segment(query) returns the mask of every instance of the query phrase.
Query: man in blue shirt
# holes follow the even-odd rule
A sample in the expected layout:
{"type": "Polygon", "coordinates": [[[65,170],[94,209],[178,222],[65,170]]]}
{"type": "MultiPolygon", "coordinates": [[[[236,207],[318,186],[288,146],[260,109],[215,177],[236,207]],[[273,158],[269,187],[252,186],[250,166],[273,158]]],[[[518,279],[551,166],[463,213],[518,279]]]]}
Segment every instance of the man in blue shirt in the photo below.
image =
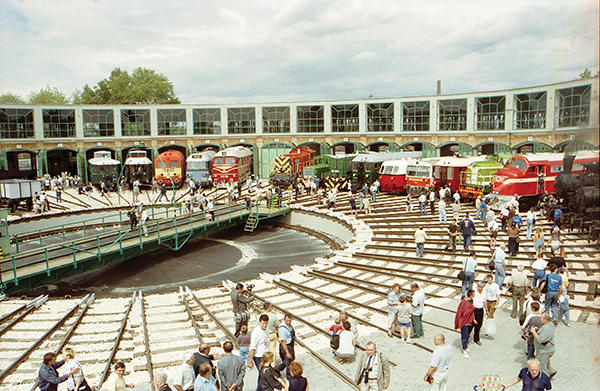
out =
{"type": "Polygon", "coordinates": [[[554,221],[551,231],[557,226],[558,226],[560,230],[561,227],[561,218],[563,214],[562,210],[559,208],[557,208],[554,213],[554,221]]]}
{"type": "Polygon", "coordinates": [[[544,312],[552,314],[552,317],[555,321],[557,318],[557,308],[558,300],[560,293],[560,288],[562,284],[562,277],[556,273],[557,268],[555,264],[549,264],[550,273],[545,276],[542,280],[542,282],[540,285],[540,290],[542,290],[544,285],[547,285],[547,290],[545,298],[545,307],[544,312]]]}
{"type": "Polygon", "coordinates": [[[38,373],[39,381],[39,387],[40,391],[56,391],[58,388],[58,384],[64,382],[71,376],[79,372],[80,368],[74,368],[69,372],[59,377],[56,369],[60,367],[64,364],[64,361],[57,362],[55,353],[49,352],[44,355],[43,364],[40,368],[38,373]]]}
{"type": "Polygon", "coordinates": [[[518,383],[518,382],[523,381],[522,391],[543,391],[552,389],[550,380],[547,375],[540,371],[540,362],[536,358],[528,361],[528,368],[522,368],[518,376],[509,382],[501,386],[507,388],[518,383]]]}
{"type": "Polygon", "coordinates": [[[484,199],[482,197],[480,205],[480,213],[481,221],[485,221],[486,220],[487,206],[487,205],[484,199]]]}
{"type": "Polygon", "coordinates": [[[289,366],[292,361],[294,361],[295,357],[294,345],[295,341],[295,333],[294,329],[292,325],[292,314],[286,313],[284,317],[284,322],[279,325],[278,330],[278,337],[280,341],[280,347],[279,351],[282,362],[278,367],[279,372],[285,368],[286,368],[286,374],[288,378],[291,377],[289,370],[289,366]]]}
{"type": "Polygon", "coordinates": [[[460,227],[460,232],[462,233],[463,239],[464,248],[465,250],[469,250],[469,246],[471,241],[472,236],[475,230],[475,226],[473,221],[471,220],[469,216],[469,212],[467,212],[466,215],[465,219],[461,222],[460,227]]]}
{"type": "Polygon", "coordinates": [[[212,367],[206,362],[201,364],[199,368],[199,374],[194,384],[194,391],[218,391],[218,388],[216,386],[216,381],[212,374],[212,367]]]}

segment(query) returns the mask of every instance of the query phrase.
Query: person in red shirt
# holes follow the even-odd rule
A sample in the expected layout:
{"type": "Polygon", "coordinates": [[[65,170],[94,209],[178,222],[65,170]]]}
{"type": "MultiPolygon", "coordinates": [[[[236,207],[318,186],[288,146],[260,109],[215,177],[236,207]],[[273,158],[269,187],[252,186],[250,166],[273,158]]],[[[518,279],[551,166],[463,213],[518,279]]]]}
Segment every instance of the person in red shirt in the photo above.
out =
{"type": "Polygon", "coordinates": [[[461,338],[463,353],[464,357],[468,359],[470,350],[468,348],[468,343],[471,330],[476,322],[474,318],[474,309],[473,300],[475,293],[473,289],[469,289],[465,298],[460,303],[457,309],[455,320],[455,329],[461,332],[461,338]]]}

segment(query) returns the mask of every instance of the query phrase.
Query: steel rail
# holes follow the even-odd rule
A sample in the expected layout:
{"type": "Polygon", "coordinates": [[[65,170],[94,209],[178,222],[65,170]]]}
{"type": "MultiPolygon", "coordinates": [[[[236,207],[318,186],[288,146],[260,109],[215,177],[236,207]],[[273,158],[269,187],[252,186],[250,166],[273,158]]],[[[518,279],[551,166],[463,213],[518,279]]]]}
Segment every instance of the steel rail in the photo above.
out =
{"type": "MultiPolygon", "coordinates": [[[[380,287],[389,291],[392,287],[383,284],[361,280],[357,278],[342,276],[336,276],[323,271],[307,270],[305,273],[316,277],[325,279],[333,282],[355,287],[358,287],[354,284],[363,284],[380,287]],[[345,280],[351,281],[349,282],[343,280],[345,280]]],[[[388,293],[375,289],[361,286],[360,289],[383,297],[387,297],[388,293]]],[[[455,313],[455,311],[431,304],[425,303],[426,306],[443,311],[455,313]]],[[[429,296],[440,298],[446,298],[446,296],[436,295],[430,295],[429,296]]],[[[410,290],[401,288],[400,290],[408,291],[410,290]]]]}
{"type": "Polygon", "coordinates": [[[106,380],[109,375],[111,365],[114,359],[125,330],[129,316],[131,310],[135,301],[137,292],[134,292],[131,299],[123,318],[117,337],[114,343],[108,358],[104,369],[97,384],[96,389],[101,389],[102,385],[106,380]]]}
{"type": "Polygon", "coordinates": [[[237,339],[234,335],[214,314],[207,306],[203,304],[190,288],[186,286],[185,290],[188,295],[197,305],[201,307],[204,312],[208,315],[221,331],[223,331],[235,346],[238,348],[237,339]]]}
{"type": "Polygon", "coordinates": [[[140,303],[140,307],[142,323],[142,327],[144,336],[145,354],[147,363],[146,364],[147,369],[149,376],[149,380],[151,391],[155,391],[154,378],[152,362],[151,357],[151,352],[149,342],[149,338],[147,324],[146,319],[145,306],[145,302],[142,291],[139,291],[140,303]]]}
{"type": "MultiPolygon", "coordinates": [[[[422,278],[411,276],[401,275],[399,270],[378,266],[353,264],[353,263],[342,261],[336,261],[336,264],[348,267],[373,272],[375,269],[380,274],[395,276],[444,286],[452,288],[459,291],[462,287],[454,284],[438,281],[432,281],[431,278],[455,279],[453,276],[446,276],[433,273],[417,272],[407,272],[413,274],[419,274],[430,277],[428,278],[422,278]]],[[[600,313],[600,308],[586,306],[569,303],[570,307],[592,312],[600,313]]],[[[587,296],[593,295],[593,292],[570,290],[569,292],[587,296]]],[[[505,297],[513,297],[504,293],[500,294],[505,297]]],[[[590,286],[596,282],[589,282],[590,286]]]]}
{"type": "MultiPolygon", "coordinates": [[[[18,358],[0,373],[0,384],[9,375],[16,370],[19,365],[29,358],[29,357],[38,347],[64,324],[77,310],[83,302],[83,300],[71,309],[35,342],[18,358]]],[[[87,295],[84,300],[88,299],[87,295]]]]}
{"type": "Polygon", "coordinates": [[[191,322],[192,327],[194,330],[195,335],[199,342],[199,344],[203,344],[205,342],[204,341],[198,326],[193,313],[191,310],[189,303],[187,299],[184,291],[182,287],[180,285],[179,294],[184,305],[189,318],[191,322]]]}
{"type": "Polygon", "coordinates": [[[45,296],[41,296],[37,298],[25,307],[29,307],[27,310],[16,317],[11,321],[4,326],[0,331],[0,336],[4,335],[5,333],[9,331],[17,324],[22,321],[25,317],[31,313],[36,310],[48,300],[48,296],[46,294],[45,296]]]}
{"type": "MultiPolygon", "coordinates": [[[[75,321],[71,326],[69,330],[64,337],[59,345],[54,351],[55,355],[59,355],[62,350],[70,340],[76,329],[80,324],[88,309],[95,299],[95,293],[90,296],[88,294],[80,304],[84,302],[86,298],[90,297],[89,298],[86,303],[85,306],[80,313],[75,321]]],[[[36,378],[35,382],[30,391],[34,391],[38,387],[39,383],[39,378],[36,378]]]]}
{"type": "MultiPolygon", "coordinates": [[[[336,312],[340,312],[340,309],[316,299],[308,295],[297,289],[293,289],[277,281],[278,277],[274,277],[271,282],[281,288],[297,295],[317,304],[330,309],[336,312]]],[[[369,309],[375,312],[381,312],[381,311],[372,307],[360,304],[344,298],[340,298],[335,296],[306,287],[300,287],[303,289],[321,296],[324,296],[353,305],[369,309]]],[[[355,315],[349,314],[347,315],[365,325],[378,329],[387,333],[388,329],[355,315]]],[[[415,342],[413,345],[433,353],[433,350],[419,343],[415,342]]],[[[298,284],[296,284],[284,279],[281,280],[293,286],[298,284]]]]}
{"type": "MultiPolygon", "coordinates": [[[[447,264],[448,270],[462,270],[462,262],[455,259],[451,260],[436,259],[434,260],[414,256],[402,255],[401,257],[384,254],[374,254],[359,252],[353,254],[353,257],[357,258],[374,259],[392,263],[407,264],[428,267],[440,267],[439,263],[447,264]]],[[[594,272],[593,270],[586,268],[569,267],[569,271],[594,272]]],[[[589,283],[589,281],[575,277],[569,277],[569,281],[573,281],[579,283],[589,283]]],[[[481,264],[478,263],[479,269],[475,269],[483,273],[489,274],[491,272],[481,264]]],[[[512,275],[512,272],[507,270],[505,275],[509,276],[512,275]]],[[[597,264],[598,261],[589,261],[597,264]]],[[[577,263],[581,261],[569,261],[577,263]]],[[[516,267],[515,265],[507,265],[509,266],[516,267]]]]}
{"type": "Polygon", "coordinates": [[[12,317],[27,308],[33,306],[36,301],[41,299],[44,295],[43,295],[38,296],[38,297],[26,304],[24,304],[10,312],[0,317],[0,324],[4,323],[6,320],[12,317]]]}

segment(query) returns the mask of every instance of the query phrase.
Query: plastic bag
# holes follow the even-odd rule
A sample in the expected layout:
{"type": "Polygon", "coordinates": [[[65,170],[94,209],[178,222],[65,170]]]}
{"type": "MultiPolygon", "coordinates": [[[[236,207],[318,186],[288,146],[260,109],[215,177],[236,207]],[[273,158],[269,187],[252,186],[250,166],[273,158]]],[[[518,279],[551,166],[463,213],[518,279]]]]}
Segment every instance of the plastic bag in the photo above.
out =
{"type": "Polygon", "coordinates": [[[485,335],[488,336],[495,336],[497,330],[496,327],[496,323],[495,319],[491,318],[492,319],[488,318],[483,322],[483,330],[485,335]]]}

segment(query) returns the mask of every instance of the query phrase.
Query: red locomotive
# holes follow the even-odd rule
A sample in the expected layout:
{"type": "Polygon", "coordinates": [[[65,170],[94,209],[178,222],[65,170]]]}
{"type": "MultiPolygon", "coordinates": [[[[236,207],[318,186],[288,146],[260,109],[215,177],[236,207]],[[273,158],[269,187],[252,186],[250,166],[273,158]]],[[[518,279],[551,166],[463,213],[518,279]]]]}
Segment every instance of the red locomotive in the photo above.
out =
{"type": "Polygon", "coordinates": [[[185,159],[183,154],[177,150],[168,150],[161,153],[155,160],[155,178],[160,185],[173,183],[177,187],[181,186],[183,182],[182,178],[185,178],[185,159]]]}
{"type": "Polygon", "coordinates": [[[213,179],[216,184],[225,183],[232,181],[236,183],[240,182],[244,182],[252,175],[253,157],[253,151],[249,148],[247,148],[240,146],[230,147],[215,154],[212,160],[213,164],[212,169],[213,179]]]}
{"type": "MultiPolygon", "coordinates": [[[[492,194],[497,195],[500,205],[512,199],[516,193],[521,199],[520,205],[525,208],[536,203],[538,196],[544,192],[555,193],[555,182],[558,172],[563,170],[564,154],[548,153],[540,153],[514,156],[507,166],[497,171],[492,182],[492,194]]],[[[599,161],[598,151],[581,151],[576,154],[573,164],[571,173],[576,174],[584,171],[583,164],[592,161],[599,161]]]]}

